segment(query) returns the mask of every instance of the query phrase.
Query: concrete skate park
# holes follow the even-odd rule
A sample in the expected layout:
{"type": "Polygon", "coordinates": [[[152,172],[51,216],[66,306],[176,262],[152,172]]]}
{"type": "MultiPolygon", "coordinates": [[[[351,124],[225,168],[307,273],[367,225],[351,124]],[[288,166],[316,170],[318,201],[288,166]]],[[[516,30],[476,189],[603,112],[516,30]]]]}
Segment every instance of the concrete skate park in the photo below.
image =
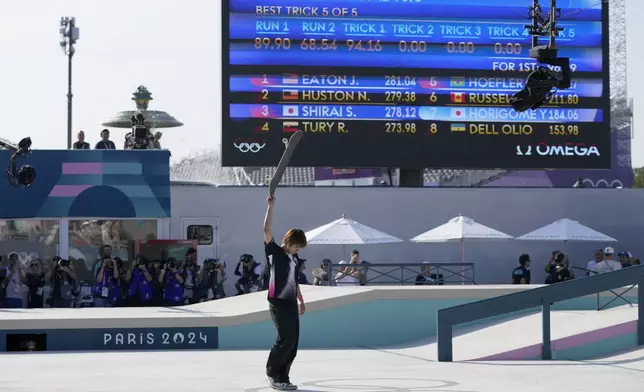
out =
{"type": "MultiPolygon", "coordinates": [[[[301,319],[300,353],[293,367],[293,376],[302,391],[344,391],[399,392],[442,391],[501,392],[519,387],[524,391],[562,390],[591,392],[619,386],[621,392],[639,391],[644,377],[644,350],[641,345],[642,315],[638,304],[642,296],[637,286],[615,284],[639,279],[644,267],[636,267],[629,271],[625,270],[548,286],[501,285],[497,286],[345,287],[301,286],[307,302],[307,312],[301,319]],[[500,314],[474,322],[463,323],[448,312],[461,308],[469,319],[494,312],[500,314]],[[450,328],[450,364],[444,361],[445,321],[458,324],[450,328]],[[561,301],[562,293],[571,290],[578,292],[601,292],[561,301]],[[567,376],[555,381],[541,377],[556,369],[567,376]],[[541,361],[547,351],[543,342],[550,339],[549,357],[557,361],[541,361]],[[541,300],[542,307],[532,306],[531,297],[541,300]],[[485,309],[483,314],[466,307],[485,309]],[[554,302],[542,301],[548,295],[554,302]]],[[[54,387],[72,390],[94,390],[91,386],[105,371],[104,365],[117,372],[128,387],[141,391],[201,391],[216,386],[218,391],[269,391],[262,377],[267,349],[274,342],[275,332],[267,310],[265,292],[175,308],[112,308],[0,310],[0,351],[25,350],[25,343],[54,354],[10,353],[0,355],[0,365],[5,371],[3,385],[13,390],[36,392],[54,387]],[[33,366],[39,367],[39,377],[29,378],[33,366]],[[61,367],[75,369],[69,376],[59,371],[61,367]]],[[[111,385],[100,391],[121,391],[122,385],[111,385]]]]}
{"type": "MultiPolygon", "coordinates": [[[[0,351],[14,351],[20,342],[37,342],[38,350],[62,352],[66,351],[163,350],[260,350],[271,346],[276,335],[267,308],[264,292],[175,308],[95,308],[73,309],[3,309],[0,313],[0,351]]],[[[439,310],[474,302],[528,291],[541,286],[488,285],[484,286],[402,287],[343,287],[301,286],[307,302],[307,314],[302,317],[301,349],[342,349],[360,347],[416,346],[426,358],[436,359],[437,314],[439,310]]],[[[637,347],[638,287],[632,287],[621,299],[614,292],[625,291],[626,287],[556,303],[551,307],[552,359],[584,360],[637,347]],[[605,304],[610,305],[598,311],[605,304]]],[[[454,360],[519,360],[536,359],[541,356],[542,328],[542,313],[540,308],[530,308],[455,326],[453,344],[454,360]]]]}

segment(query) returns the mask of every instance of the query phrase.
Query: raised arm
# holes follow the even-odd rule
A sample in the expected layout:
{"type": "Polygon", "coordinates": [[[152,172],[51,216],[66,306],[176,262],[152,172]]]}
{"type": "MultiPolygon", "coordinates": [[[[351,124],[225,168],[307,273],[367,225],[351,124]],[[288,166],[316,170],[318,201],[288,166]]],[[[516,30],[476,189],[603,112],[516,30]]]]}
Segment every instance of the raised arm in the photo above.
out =
{"type": "Polygon", "coordinates": [[[267,203],[268,205],[264,221],[263,229],[264,235],[264,240],[265,244],[270,243],[273,237],[271,228],[272,224],[272,219],[275,199],[272,195],[267,198],[267,203]]]}

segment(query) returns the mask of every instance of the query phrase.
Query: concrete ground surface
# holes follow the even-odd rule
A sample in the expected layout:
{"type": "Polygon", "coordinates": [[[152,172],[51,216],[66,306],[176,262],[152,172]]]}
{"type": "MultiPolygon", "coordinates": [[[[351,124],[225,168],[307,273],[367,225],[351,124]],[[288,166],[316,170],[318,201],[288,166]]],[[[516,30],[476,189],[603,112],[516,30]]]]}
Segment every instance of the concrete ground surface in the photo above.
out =
{"type": "MultiPolygon", "coordinates": [[[[601,391],[640,392],[644,390],[644,348],[608,358],[579,362],[468,362],[438,363],[402,350],[372,349],[350,350],[308,350],[300,352],[292,369],[292,381],[300,386],[300,391],[359,392],[538,392],[544,391],[587,392],[601,391]]],[[[0,391],[5,392],[193,392],[259,392],[270,391],[264,380],[264,367],[267,351],[177,351],[171,352],[133,352],[0,354],[0,391]]]]}

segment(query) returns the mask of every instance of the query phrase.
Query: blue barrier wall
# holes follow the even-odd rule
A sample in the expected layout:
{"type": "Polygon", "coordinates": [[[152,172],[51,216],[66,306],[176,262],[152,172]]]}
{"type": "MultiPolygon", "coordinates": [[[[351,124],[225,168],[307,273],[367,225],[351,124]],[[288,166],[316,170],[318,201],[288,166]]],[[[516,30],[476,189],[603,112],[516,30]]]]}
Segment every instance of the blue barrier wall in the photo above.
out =
{"type": "MultiPolygon", "coordinates": [[[[36,150],[30,156],[18,159],[18,166],[28,164],[37,169],[35,183],[27,189],[13,187],[0,179],[0,192],[2,199],[0,206],[0,219],[81,217],[144,218],[171,217],[169,166],[169,151],[159,150],[57,150],[53,151],[36,150]]],[[[5,150],[0,150],[0,163],[9,161],[12,152],[5,150]]]]}

